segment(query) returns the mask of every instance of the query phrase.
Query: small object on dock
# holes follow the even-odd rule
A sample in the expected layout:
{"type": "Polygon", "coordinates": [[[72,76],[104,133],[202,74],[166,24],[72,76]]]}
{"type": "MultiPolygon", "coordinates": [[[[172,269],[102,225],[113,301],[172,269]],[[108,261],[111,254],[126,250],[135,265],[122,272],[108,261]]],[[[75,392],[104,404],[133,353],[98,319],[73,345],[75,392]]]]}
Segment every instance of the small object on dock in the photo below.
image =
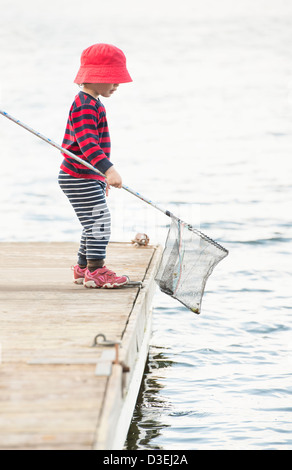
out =
{"type": "Polygon", "coordinates": [[[137,233],[135,237],[132,241],[132,244],[137,247],[140,246],[146,246],[148,245],[150,240],[147,234],[143,233],[137,233]]]}

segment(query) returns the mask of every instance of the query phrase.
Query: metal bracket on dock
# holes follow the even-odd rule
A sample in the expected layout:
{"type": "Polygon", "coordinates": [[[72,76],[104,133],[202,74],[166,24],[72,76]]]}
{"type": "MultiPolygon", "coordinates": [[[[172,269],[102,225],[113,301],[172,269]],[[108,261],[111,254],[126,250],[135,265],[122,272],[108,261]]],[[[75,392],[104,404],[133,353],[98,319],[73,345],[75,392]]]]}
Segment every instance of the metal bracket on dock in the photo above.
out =
{"type": "Polygon", "coordinates": [[[97,365],[95,373],[97,375],[110,375],[112,364],[118,364],[122,366],[123,372],[129,372],[130,368],[123,362],[119,360],[119,347],[120,341],[112,340],[107,340],[104,334],[100,333],[95,336],[92,347],[101,346],[114,346],[114,350],[112,349],[108,351],[103,351],[102,356],[97,365]],[[99,341],[99,338],[102,338],[102,341],[99,341]],[[105,374],[104,372],[108,372],[105,374]]]}
{"type": "Polygon", "coordinates": [[[107,340],[105,335],[101,333],[100,333],[96,335],[93,342],[92,347],[101,346],[115,346],[116,344],[120,344],[120,341],[114,340],[107,340]],[[101,338],[101,340],[98,339],[101,338]]]}
{"type": "Polygon", "coordinates": [[[120,287],[125,288],[129,287],[127,288],[136,287],[143,288],[144,286],[143,282],[141,281],[131,281],[131,279],[128,283],[123,286],[120,287]]]}
{"type": "Polygon", "coordinates": [[[46,358],[39,358],[33,359],[27,362],[28,365],[81,365],[96,364],[95,373],[96,376],[110,376],[112,372],[112,368],[113,364],[117,364],[121,366],[123,373],[130,371],[129,367],[123,362],[119,360],[119,346],[121,342],[116,340],[107,340],[104,334],[100,333],[95,336],[92,347],[101,346],[111,346],[103,350],[99,358],[70,358],[66,357],[46,358]]]}

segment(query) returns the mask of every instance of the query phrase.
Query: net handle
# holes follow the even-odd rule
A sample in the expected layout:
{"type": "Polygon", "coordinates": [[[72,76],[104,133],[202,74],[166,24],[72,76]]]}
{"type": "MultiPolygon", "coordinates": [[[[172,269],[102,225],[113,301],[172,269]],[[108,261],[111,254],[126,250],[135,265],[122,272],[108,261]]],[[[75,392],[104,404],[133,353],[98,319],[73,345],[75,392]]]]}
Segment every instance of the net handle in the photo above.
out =
{"type": "MultiPolygon", "coordinates": [[[[93,171],[98,174],[106,178],[106,176],[101,172],[85,160],[82,159],[45,136],[6,112],[0,109],[0,114],[17,124],[23,128],[41,139],[52,146],[56,148],[70,157],[93,171]]],[[[142,195],[138,192],[123,184],[122,183],[122,188],[136,197],[160,211],[169,217],[174,219],[178,222],[183,224],[198,235],[209,242],[216,246],[220,249],[227,253],[229,252],[226,249],[216,242],[207,236],[190,225],[184,222],[176,216],[171,212],[161,207],[148,198],[142,195]]]]}

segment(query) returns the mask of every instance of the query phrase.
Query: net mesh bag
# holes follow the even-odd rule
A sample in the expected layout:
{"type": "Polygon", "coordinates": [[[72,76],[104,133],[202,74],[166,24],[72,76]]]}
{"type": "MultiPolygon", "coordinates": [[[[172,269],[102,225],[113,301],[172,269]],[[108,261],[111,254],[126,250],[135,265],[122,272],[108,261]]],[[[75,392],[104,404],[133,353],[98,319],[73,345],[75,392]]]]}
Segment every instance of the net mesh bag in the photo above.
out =
{"type": "Polygon", "coordinates": [[[161,291],[169,295],[179,301],[193,312],[199,314],[201,310],[201,304],[205,286],[207,280],[214,268],[221,260],[227,256],[228,251],[220,245],[199,231],[178,219],[171,217],[171,223],[159,267],[155,279],[161,291]]]}

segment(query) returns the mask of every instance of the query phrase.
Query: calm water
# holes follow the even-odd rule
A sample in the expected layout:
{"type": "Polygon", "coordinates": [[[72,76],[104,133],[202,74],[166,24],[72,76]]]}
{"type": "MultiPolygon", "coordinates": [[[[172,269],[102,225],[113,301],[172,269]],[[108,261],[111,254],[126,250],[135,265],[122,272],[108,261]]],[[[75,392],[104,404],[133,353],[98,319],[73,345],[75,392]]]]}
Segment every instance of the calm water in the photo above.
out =
{"type": "MultiPolygon", "coordinates": [[[[142,388],[125,449],[290,449],[292,445],[291,316],[291,277],[292,82],[292,3],[288,0],[244,0],[240,1],[194,0],[184,1],[178,11],[177,2],[148,0],[145,5],[135,1],[111,2],[87,1],[88,10],[84,10],[76,0],[64,1],[51,0],[39,10],[35,1],[0,0],[1,107],[57,142],[62,140],[69,107],[78,90],[73,83],[82,49],[95,42],[108,42],[118,45],[126,52],[133,83],[121,85],[115,97],[103,100],[107,110],[113,143],[112,158],[126,183],[193,224],[229,249],[230,255],[218,265],[207,284],[201,315],[197,316],[158,291],[154,299],[153,335],[142,388]]],[[[56,181],[60,160],[58,151],[1,117],[0,128],[1,150],[1,240],[78,240],[80,228],[56,181]]],[[[113,239],[129,241],[136,232],[146,231],[152,242],[164,244],[168,226],[167,217],[123,191],[112,189],[109,201],[113,217],[113,239]]]]}

